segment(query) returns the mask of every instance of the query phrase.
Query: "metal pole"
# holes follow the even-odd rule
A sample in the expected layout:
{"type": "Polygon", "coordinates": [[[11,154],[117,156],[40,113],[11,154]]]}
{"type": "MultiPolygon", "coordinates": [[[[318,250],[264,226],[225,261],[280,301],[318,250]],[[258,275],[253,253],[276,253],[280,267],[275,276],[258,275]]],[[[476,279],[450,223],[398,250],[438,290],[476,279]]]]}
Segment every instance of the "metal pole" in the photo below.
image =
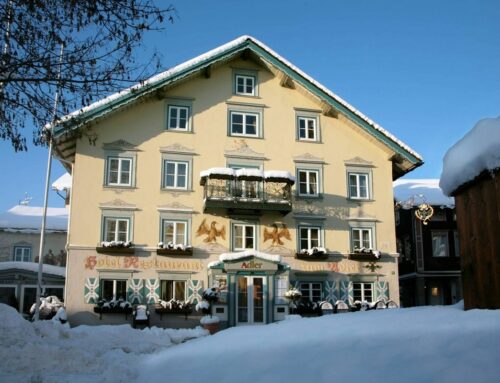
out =
{"type": "MultiPolygon", "coordinates": [[[[38,279],[36,295],[35,310],[34,320],[40,320],[40,302],[42,285],[43,267],[43,254],[45,239],[45,231],[47,210],[49,189],[51,170],[53,147],[52,131],[48,131],[47,135],[49,142],[49,149],[48,154],[46,178],[44,196],[44,201],[42,219],[40,238],[38,266],[38,279]]],[[[52,122],[54,122],[57,114],[57,107],[59,95],[59,86],[57,86],[54,100],[53,117],[52,122]]],[[[61,48],[59,62],[59,67],[58,80],[60,79],[61,67],[64,46],[62,43],[61,48]]]]}

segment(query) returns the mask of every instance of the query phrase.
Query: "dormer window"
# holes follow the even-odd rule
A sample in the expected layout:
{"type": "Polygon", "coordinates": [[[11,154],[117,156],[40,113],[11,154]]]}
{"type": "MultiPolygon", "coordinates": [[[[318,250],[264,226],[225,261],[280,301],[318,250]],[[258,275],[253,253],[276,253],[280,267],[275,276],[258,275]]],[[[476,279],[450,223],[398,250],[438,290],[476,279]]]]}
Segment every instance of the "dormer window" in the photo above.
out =
{"type": "Polygon", "coordinates": [[[235,69],[233,73],[233,94],[240,96],[258,96],[257,71],[240,69],[235,69]]]}

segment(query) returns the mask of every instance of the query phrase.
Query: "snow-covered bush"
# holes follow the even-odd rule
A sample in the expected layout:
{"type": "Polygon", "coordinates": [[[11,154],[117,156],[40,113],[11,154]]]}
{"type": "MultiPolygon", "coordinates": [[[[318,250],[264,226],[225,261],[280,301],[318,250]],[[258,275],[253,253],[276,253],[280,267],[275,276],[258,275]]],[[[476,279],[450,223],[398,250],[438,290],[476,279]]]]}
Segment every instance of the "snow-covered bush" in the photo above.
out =
{"type": "Polygon", "coordinates": [[[176,250],[180,250],[184,251],[192,249],[192,246],[188,245],[180,244],[176,244],[171,241],[167,243],[161,242],[158,243],[158,248],[163,249],[176,250]]]}
{"type": "Polygon", "coordinates": [[[380,251],[362,247],[363,248],[354,248],[354,253],[361,254],[372,255],[376,258],[378,259],[382,256],[381,255],[380,251]]]}
{"type": "Polygon", "coordinates": [[[133,245],[131,241],[102,241],[101,243],[101,247],[108,248],[129,248],[133,245]]]}
{"type": "MultiPolygon", "coordinates": [[[[63,307],[63,303],[59,299],[57,296],[49,296],[45,297],[40,297],[40,305],[39,309],[40,313],[40,319],[51,319],[57,313],[59,309],[63,307]]],[[[36,308],[36,302],[30,307],[30,314],[34,315],[36,308]]]]}
{"type": "Polygon", "coordinates": [[[314,247],[310,249],[301,249],[300,253],[302,254],[306,254],[310,256],[319,256],[327,254],[327,252],[325,248],[321,247],[314,247]]]}

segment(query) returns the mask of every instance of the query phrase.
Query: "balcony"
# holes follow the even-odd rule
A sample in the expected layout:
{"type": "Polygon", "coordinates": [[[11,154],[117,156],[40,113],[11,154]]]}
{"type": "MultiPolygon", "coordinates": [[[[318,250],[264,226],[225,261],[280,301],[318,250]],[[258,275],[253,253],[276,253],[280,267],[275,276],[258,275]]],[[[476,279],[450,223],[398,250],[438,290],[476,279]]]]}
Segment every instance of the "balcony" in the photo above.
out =
{"type": "Polygon", "coordinates": [[[200,185],[204,187],[204,212],[214,209],[226,209],[231,211],[238,210],[252,210],[256,212],[270,211],[279,212],[284,215],[292,211],[292,197],[291,188],[295,181],[294,177],[288,172],[284,171],[263,171],[256,169],[242,169],[236,170],[229,168],[212,168],[200,173],[200,185]]]}

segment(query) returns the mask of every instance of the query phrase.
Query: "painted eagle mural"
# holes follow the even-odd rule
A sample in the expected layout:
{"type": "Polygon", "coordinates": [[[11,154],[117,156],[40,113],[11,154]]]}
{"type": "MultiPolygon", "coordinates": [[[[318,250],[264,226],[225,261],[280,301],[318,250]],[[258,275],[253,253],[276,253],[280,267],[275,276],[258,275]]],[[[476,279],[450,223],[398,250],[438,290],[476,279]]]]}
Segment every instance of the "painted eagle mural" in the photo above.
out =
{"type": "Polygon", "coordinates": [[[272,240],[272,246],[282,245],[285,243],[280,238],[284,238],[288,240],[291,240],[291,236],[286,224],[281,224],[282,228],[280,229],[279,230],[277,224],[272,224],[273,229],[270,231],[266,228],[264,228],[264,242],[265,242],[270,239],[272,240]]]}
{"type": "Polygon", "coordinates": [[[217,228],[217,221],[212,221],[209,228],[206,222],[206,219],[204,219],[198,228],[196,235],[198,237],[204,235],[208,235],[203,241],[207,243],[213,243],[217,242],[217,237],[221,237],[225,241],[226,230],[224,225],[219,231],[217,228]]]}

